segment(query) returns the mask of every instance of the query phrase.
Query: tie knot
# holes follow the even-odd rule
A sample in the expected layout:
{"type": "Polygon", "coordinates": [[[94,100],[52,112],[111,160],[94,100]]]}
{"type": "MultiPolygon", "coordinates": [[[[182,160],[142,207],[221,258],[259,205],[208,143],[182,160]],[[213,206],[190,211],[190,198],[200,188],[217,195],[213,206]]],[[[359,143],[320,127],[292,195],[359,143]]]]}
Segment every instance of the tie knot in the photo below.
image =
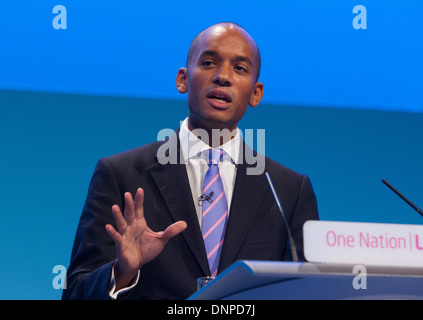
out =
{"type": "Polygon", "coordinates": [[[223,156],[223,150],[221,149],[215,149],[211,148],[213,149],[209,149],[209,166],[213,164],[218,164],[221,160],[223,156]]]}

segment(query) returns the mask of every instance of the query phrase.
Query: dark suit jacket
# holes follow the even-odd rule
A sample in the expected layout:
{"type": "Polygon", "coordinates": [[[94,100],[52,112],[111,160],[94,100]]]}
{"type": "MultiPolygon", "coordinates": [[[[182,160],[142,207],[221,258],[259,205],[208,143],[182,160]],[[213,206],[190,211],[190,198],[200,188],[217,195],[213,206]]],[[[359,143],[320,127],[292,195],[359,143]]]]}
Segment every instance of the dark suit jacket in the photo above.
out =
{"type": "MultiPolygon", "coordinates": [[[[156,154],[159,147],[163,142],[157,142],[99,160],[92,178],[76,235],[67,277],[67,288],[63,292],[63,299],[108,299],[109,285],[113,263],[116,257],[114,243],[106,233],[105,224],[115,225],[111,210],[112,205],[117,204],[122,208],[124,203],[123,194],[128,191],[134,195],[138,187],[142,187],[145,193],[144,208],[145,217],[150,228],[155,231],[161,231],[174,222],[180,220],[186,221],[188,226],[185,231],[170,240],[156,259],[142,267],[138,284],[128,293],[123,294],[126,299],[184,299],[196,291],[196,278],[209,274],[208,262],[184,164],[161,164],[157,161],[156,154]]],[[[219,273],[237,260],[245,259],[254,260],[289,260],[286,237],[287,232],[264,174],[258,175],[246,175],[248,163],[237,165],[236,179],[219,269],[219,273]]],[[[270,174],[282,204],[294,238],[297,244],[300,258],[304,259],[303,248],[302,226],[306,220],[318,219],[317,203],[309,178],[266,158],[264,167],[270,174]]]]}

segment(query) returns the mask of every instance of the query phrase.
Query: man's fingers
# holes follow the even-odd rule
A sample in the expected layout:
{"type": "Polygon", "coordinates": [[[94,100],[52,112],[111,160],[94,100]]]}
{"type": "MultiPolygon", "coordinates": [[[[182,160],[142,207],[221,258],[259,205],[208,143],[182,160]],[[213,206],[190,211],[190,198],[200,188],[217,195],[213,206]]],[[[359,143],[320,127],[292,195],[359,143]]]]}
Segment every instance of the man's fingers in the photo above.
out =
{"type": "Polygon", "coordinates": [[[112,207],[112,211],[119,233],[123,234],[125,231],[127,227],[127,223],[124,218],[120,209],[118,205],[113,205],[112,207]]]}
{"type": "Polygon", "coordinates": [[[143,206],[144,198],[144,192],[142,188],[138,188],[135,197],[135,202],[134,206],[135,212],[135,217],[138,218],[143,218],[144,216],[143,206]]]}
{"type": "Polygon", "coordinates": [[[128,225],[132,224],[133,221],[135,217],[134,204],[134,202],[131,193],[127,192],[124,195],[125,202],[125,206],[124,215],[126,222],[128,225]]]}
{"type": "Polygon", "coordinates": [[[183,231],[187,228],[187,225],[185,221],[178,221],[169,226],[161,235],[163,238],[167,238],[167,240],[177,235],[183,231]]]}
{"type": "Polygon", "coordinates": [[[122,238],[122,237],[115,229],[112,225],[108,224],[105,227],[108,234],[112,239],[115,243],[115,244],[119,244],[121,242],[122,238]]]}

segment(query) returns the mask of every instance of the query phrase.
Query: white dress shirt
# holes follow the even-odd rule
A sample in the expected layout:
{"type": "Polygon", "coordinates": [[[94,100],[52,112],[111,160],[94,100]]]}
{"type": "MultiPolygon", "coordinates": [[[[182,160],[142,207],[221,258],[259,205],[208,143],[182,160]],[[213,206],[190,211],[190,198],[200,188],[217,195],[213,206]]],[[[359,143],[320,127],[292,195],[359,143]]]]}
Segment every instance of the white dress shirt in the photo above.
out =
{"type": "MultiPolygon", "coordinates": [[[[199,203],[198,200],[202,194],[203,186],[202,186],[205,175],[208,169],[208,159],[204,151],[210,149],[210,146],[201,140],[188,129],[188,117],[182,123],[180,128],[179,137],[182,157],[181,161],[186,165],[187,174],[194,204],[196,211],[200,228],[202,224],[202,207],[199,203]]],[[[225,151],[222,160],[219,164],[219,167],[229,210],[227,214],[230,214],[230,206],[235,182],[236,172],[236,164],[238,163],[240,151],[240,134],[238,128],[236,128],[236,135],[218,148],[225,151]]],[[[114,268],[112,268],[109,296],[112,299],[116,299],[119,294],[126,292],[135,286],[138,282],[140,273],[139,270],[136,277],[130,286],[119,290],[115,292],[116,284],[115,286],[114,268]]]]}
{"type": "MultiPolygon", "coordinates": [[[[182,154],[182,160],[186,166],[189,183],[200,227],[202,223],[202,207],[197,201],[202,194],[204,177],[209,167],[207,155],[204,151],[209,150],[210,146],[199,139],[188,128],[188,119],[185,119],[182,123],[180,128],[179,137],[182,154]]],[[[235,180],[236,174],[236,163],[238,163],[240,146],[240,135],[237,127],[235,137],[218,148],[225,151],[222,160],[219,164],[219,168],[225,192],[228,208],[230,207],[235,180]]]]}

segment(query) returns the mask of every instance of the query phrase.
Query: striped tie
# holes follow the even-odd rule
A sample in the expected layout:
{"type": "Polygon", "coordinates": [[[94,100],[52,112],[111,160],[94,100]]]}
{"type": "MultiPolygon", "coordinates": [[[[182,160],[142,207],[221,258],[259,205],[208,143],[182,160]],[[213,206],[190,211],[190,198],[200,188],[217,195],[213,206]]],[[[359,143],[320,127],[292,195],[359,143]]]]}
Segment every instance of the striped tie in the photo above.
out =
{"type": "Polygon", "coordinates": [[[209,264],[211,276],[216,276],[218,269],[222,246],[223,244],[227,218],[228,214],[228,210],[226,198],[224,191],[222,180],[220,176],[218,164],[221,160],[223,156],[223,151],[219,149],[209,149],[209,168],[205,176],[203,184],[203,195],[207,196],[205,201],[202,202],[202,232],[209,264]]]}

